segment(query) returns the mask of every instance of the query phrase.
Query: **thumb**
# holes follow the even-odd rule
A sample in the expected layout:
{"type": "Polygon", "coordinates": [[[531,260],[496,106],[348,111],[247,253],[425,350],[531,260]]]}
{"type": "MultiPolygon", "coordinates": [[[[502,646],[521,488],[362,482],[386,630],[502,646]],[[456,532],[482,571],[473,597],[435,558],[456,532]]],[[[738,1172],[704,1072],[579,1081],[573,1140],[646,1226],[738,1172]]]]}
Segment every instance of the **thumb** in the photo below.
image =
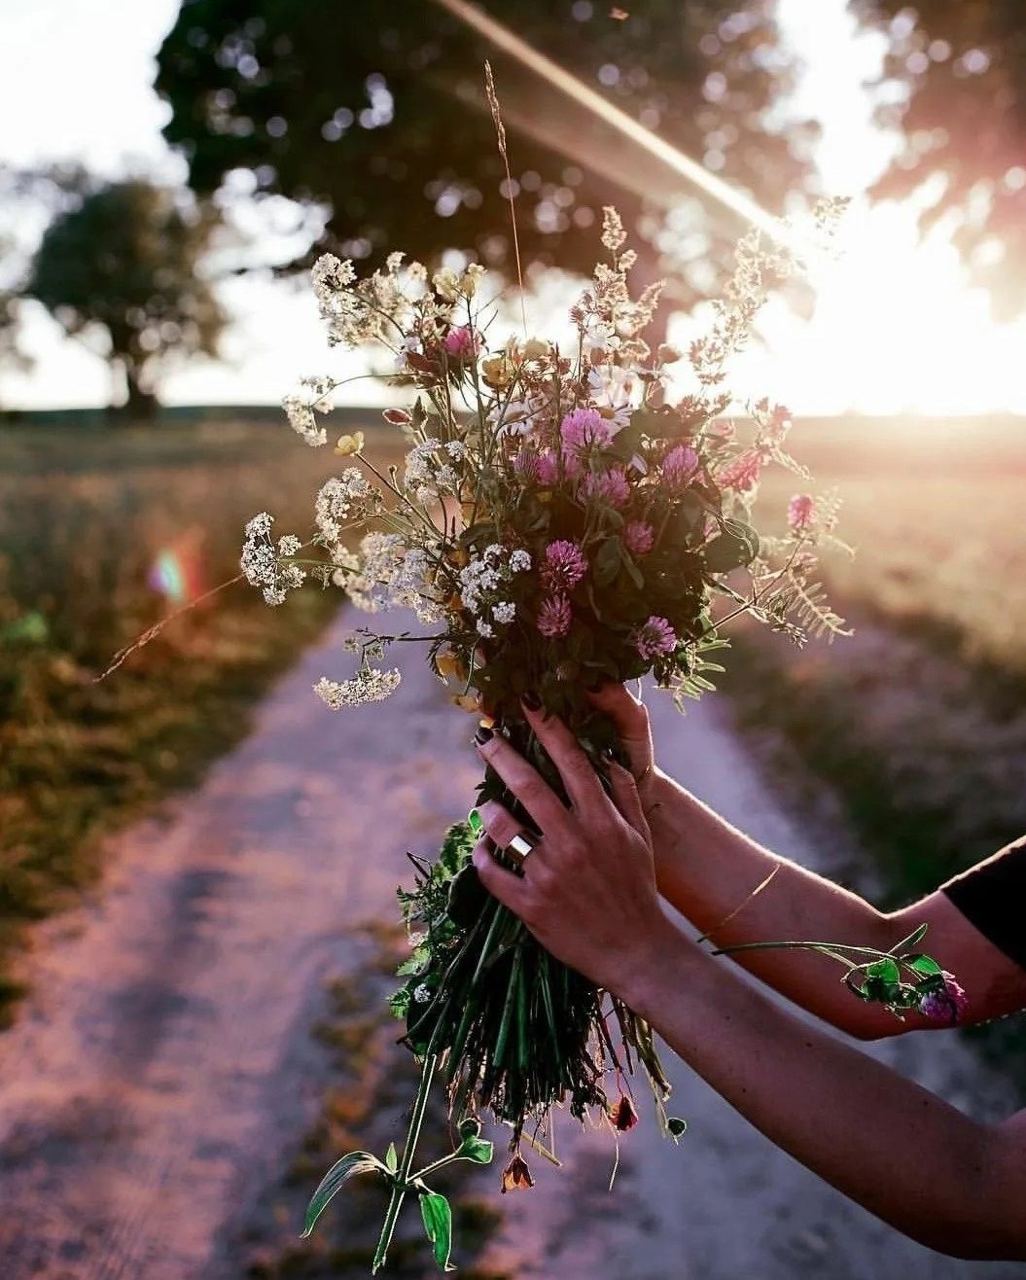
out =
{"type": "Polygon", "coordinates": [[[643,703],[637,699],[622,685],[610,682],[587,694],[594,706],[607,715],[612,722],[630,763],[630,768],[635,778],[642,778],[651,770],[653,763],[653,748],[648,713],[643,703]]]}

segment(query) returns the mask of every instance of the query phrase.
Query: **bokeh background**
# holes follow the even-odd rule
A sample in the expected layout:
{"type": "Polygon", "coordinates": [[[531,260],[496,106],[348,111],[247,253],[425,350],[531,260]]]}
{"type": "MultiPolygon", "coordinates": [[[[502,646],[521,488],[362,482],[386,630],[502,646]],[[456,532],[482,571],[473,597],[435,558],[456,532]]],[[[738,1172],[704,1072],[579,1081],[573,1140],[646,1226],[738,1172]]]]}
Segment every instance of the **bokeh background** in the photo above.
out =
{"type": "MultiPolygon", "coordinates": [[[[767,306],[756,338],[732,370],[739,403],[765,393],[793,408],[796,451],[844,501],[842,533],[859,553],[827,559],[824,580],[857,634],[828,648],[742,630],[715,711],[661,729],[667,752],[685,771],[701,757],[709,796],[887,906],[907,902],[1026,829],[1026,556],[1021,519],[1026,443],[1026,16],[1020,0],[623,0],[490,0],[478,9],[505,29],[503,48],[439,0],[6,0],[0,7],[0,891],[0,1233],[7,1277],[355,1276],[365,1271],[373,1197],[319,1243],[295,1245],[292,1214],[334,1150],[401,1112],[403,1080],[387,1031],[372,1015],[399,942],[386,924],[402,841],[427,848],[474,780],[469,759],[425,791],[409,779],[466,729],[427,684],[380,721],[379,740],[291,707],[335,650],[338,600],[315,590],[273,613],[241,586],[206,594],[236,573],[242,523],[262,508],[298,528],[335,460],[298,442],[281,422],[280,399],[305,374],[352,376],[334,420],[392,450],[378,412],[391,395],[368,356],[328,352],[307,283],[309,264],[326,248],[371,269],[397,248],[434,265],[484,261],[514,320],[508,196],[515,198],[531,328],[551,335],[595,258],[601,205],[618,205],[640,253],[637,282],[670,281],[657,326],[678,345],[700,331],[746,221],[716,193],[721,180],[762,211],[803,221],[818,196],[850,197],[835,247],[767,306]],[[215,1154],[201,1154],[203,1125],[225,1102],[210,1045],[252,1048],[277,1092],[250,1097],[215,1154]],[[374,890],[336,888],[345,950],[303,899],[336,880],[314,857],[315,835],[377,865],[374,890]],[[663,159],[530,69],[530,49],[541,52],[664,145],[663,159]],[[506,182],[483,92],[484,57],[492,58],[508,134],[512,182],[506,182]],[[187,1220],[199,1160],[223,1202],[173,1247],[173,1223],[187,1220]],[[275,951],[266,898],[288,892],[296,893],[287,952],[275,951]],[[202,597],[101,684],[94,679],[135,636],[202,597]],[[244,913],[224,867],[240,860],[257,894],[244,913]],[[398,835],[369,828],[360,808],[390,813],[398,835]],[[208,1023],[181,1030],[190,1000],[207,1003],[208,1023]],[[163,979],[124,984],[142,956],[163,979]],[[277,1115],[257,1160],[256,1113],[277,1115]],[[159,1163],[193,1123],[197,1147],[159,1163]],[[148,1041],[160,1070],[122,1048],[148,1041]],[[221,996],[196,986],[224,966],[221,996]],[[738,768],[753,771],[750,790],[730,791],[738,768]],[[306,770],[285,785],[273,762],[306,770]],[[163,1203],[163,1235],[146,1224],[163,1203]],[[108,1101],[97,1113],[86,1076],[108,1101]],[[80,1181],[98,1153],[90,1195],[80,1181]]],[[[800,1183],[796,1213],[767,1239],[765,1188],[784,1175],[767,1147],[732,1157],[731,1140],[705,1151],[729,1234],[743,1203],[749,1252],[669,1246],[636,1197],[617,1207],[571,1179],[585,1249],[545,1255],[541,1219],[486,1198],[461,1201],[468,1276],[759,1275],[968,1275],[973,1267],[931,1259],[800,1183]],[[650,1234],[653,1253],[615,1254],[631,1231],[650,1234]]],[[[934,1081],[968,1108],[1013,1107],[1026,1081],[1022,1019],[957,1037],[957,1066],[934,1081]]],[[[398,1273],[427,1274],[412,1235],[398,1273]]],[[[770,481],[761,500],[780,507],[791,491],[770,481]]]]}

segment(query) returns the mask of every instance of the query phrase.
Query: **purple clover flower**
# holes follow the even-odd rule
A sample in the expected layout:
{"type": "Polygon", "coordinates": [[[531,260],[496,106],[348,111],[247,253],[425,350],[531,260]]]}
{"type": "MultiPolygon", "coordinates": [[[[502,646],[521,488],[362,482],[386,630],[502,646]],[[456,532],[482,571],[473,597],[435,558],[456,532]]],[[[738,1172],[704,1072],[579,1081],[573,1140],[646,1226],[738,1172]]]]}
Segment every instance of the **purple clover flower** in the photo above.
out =
{"type": "Polygon", "coordinates": [[[672,654],[677,645],[677,635],[668,620],[660,616],[652,615],[634,635],[633,640],[636,650],[644,660],[649,661],[672,654]]]}
{"type": "Polygon", "coordinates": [[[588,568],[588,562],[578,543],[568,540],[555,540],[547,545],[541,572],[542,581],[549,590],[556,593],[564,593],[573,589],[586,575],[588,568]]]}

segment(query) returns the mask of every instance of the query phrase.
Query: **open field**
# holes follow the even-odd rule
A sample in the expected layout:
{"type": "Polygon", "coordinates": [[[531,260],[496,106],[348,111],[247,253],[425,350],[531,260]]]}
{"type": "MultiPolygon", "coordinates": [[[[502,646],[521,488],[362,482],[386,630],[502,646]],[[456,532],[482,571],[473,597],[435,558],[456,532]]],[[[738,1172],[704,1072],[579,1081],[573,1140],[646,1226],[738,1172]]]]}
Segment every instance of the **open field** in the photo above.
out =
{"type": "Polygon", "coordinates": [[[337,598],[308,590],[282,611],[271,611],[247,584],[238,584],[175,623],[101,685],[92,682],[116,651],[177,606],[236,574],[243,522],[263,508],[278,516],[280,529],[307,529],[315,487],[339,464],[329,449],[309,450],[283,426],[203,421],[135,429],[53,425],[0,428],[0,1018],[20,988],[7,963],[27,921],[47,913],[96,872],[100,837],[151,805],[169,790],[193,783],[208,761],[245,733],[249,703],[321,628],[337,598]]]}

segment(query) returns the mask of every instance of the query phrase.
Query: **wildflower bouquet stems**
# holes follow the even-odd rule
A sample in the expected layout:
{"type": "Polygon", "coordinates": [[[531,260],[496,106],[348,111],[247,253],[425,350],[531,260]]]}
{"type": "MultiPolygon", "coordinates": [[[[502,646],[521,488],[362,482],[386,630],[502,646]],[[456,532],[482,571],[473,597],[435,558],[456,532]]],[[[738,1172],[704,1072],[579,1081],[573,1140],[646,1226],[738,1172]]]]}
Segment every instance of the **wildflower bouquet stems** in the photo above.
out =
{"type": "MultiPolygon", "coordinates": [[[[739,245],[736,270],[708,333],[689,349],[692,391],[672,400],[670,369],[685,357],[665,345],[652,351],[643,338],[658,298],[658,285],[632,297],[627,278],[634,260],[615,210],[606,209],[601,240],[608,255],[571,313],[575,338],[569,353],[540,339],[511,339],[490,347],[480,267],[429,274],[393,253],[384,269],[358,281],[351,264],[326,255],[314,267],[314,287],[331,343],[385,347],[407,404],[384,412],[385,421],[408,445],[404,468],[378,466],[361,433],[341,437],[335,451],[358,460],[318,493],[313,536],[272,538],[272,517],[263,512],[248,525],[242,570],[273,605],[308,580],[340,587],[360,610],[409,607],[424,627],[421,633],[357,630],[346,642],[358,665],[349,679],[322,678],[315,691],[336,709],[391,696],[401,673],[381,665],[391,646],[419,640],[456,704],[508,738],[560,795],[561,778],[523,717],[521,700],[528,692],[567,724],[602,778],[620,750],[613,727],[587,696],[600,683],[651,676],[681,704],[709,690],[727,625],[743,612],[793,637],[843,630],[814,578],[817,548],[833,538],[836,503],[799,492],[771,531],[756,532],[750,516],[762,468],[775,463],[809,478],[784,449],[790,419],[784,408],[759,400],[738,429],[727,419],[726,361],[744,340],[772,277],[788,266],[753,234],[739,245]]],[[[594,1111],[622,1130],[637,1120],[629,1082],[639,1072],[652,1088],[660,1121],[672,1137],[683,1127],[664,1112],[669,1089],[648,1025],[621,1002],[547,954],[518,920],[484,891],[469,860],[477,835],[473,816],[451,826],[435,861],[413,857],[415,882],[399,895],[412,946],[392,1008],[405,1025],[403,1040],[424,1064],[403,1155],[350,1152],[326,1176],[308,1208],[307,1232],[337,1190],[355,1173],[376,1173],[391,1193],[373,1269],[383,1266],[403,1201],[416,1192],[439,1266],[448,1267],[452,1230],[447,1202],[426,1181],[440,1163],[416,1171],[416,1153],[428,1090],[442,1079],[461,1140],[446,1160],[490,1161],[493,1145],[480,1137],[482,1115],[489,1112],[510,1131],[503,1190],[531,1185],[521,1143],[548,1150],[553,1107],[564,1106],[580,1121],[594,1111]]],[[[855,993],[901,1008],[920,998],[889,956],[850,957],[848,977],[855,993]]],[[[285,402],[291,424],[310,445],[324,445],[333,380],[314,377],[285,402]]],[[[480,784],[479,799],[499,799],[530,827],[528,816],[491,771],[480,784]]],[[[938,975],[902,959],[907,974],[935,988],[938,975]]]]}

